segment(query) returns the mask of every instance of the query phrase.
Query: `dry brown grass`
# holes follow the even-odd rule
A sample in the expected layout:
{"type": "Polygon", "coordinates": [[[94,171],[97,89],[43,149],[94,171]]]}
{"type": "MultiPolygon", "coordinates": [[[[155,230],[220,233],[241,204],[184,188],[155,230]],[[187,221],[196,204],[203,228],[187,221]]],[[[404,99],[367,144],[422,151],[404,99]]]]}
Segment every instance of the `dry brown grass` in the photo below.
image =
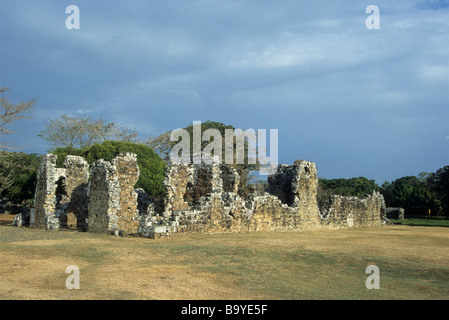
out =
{"type": "Polygon", "coordinates": [[[0,225],[8,225],[12,223],[14,219],[15,216],[14,215],[4,214],[0,214],[0,225]]]}
{"type": "Polygon", "coordinates": [[[56,232],[4,226],[0,226],[0,299],[248,299],[449,299],[449,228],[391,226],[377,228],[334,231],[200,235],[181,236],[156,240],[136,238],[117,238],[112,236],[66,231],[56,232]],[[364,283],[367,276],[364,272],[368,264],[377,264],[381,271],[381,290],[366,290],[364,283]],[[67,290],[65,286],[65,268],[70,265],[79,266],[81,275],[81,290],[67,290]]]}

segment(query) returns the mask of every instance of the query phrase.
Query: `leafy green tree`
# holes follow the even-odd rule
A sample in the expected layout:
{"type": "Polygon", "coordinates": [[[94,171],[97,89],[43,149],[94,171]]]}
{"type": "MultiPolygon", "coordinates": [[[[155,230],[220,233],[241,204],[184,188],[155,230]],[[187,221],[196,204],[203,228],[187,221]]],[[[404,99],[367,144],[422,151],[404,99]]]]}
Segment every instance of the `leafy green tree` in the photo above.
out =
{"type": "Polygon", "coordinates": [[[83,155],[84,149],[80,149],[69,146],[70,147],[63,147],[57,148],[49,152],[56,155],[57,155],[57,161],[56,163],[58,167],[62,167],[65,159],[67,155],[71,155],[84,157],[83,155]]]}
{"type": "Polygon", "coordinates": [[[449,166],[444,166],[444,167],[437,170],[434,176],[435,176],[435,185],[434,190],[439,194],[440,200],[442,204],[443,209],[446,215],[449,215],[449,166]]]}
{"type": "Polygon", "coordinates": [[[440,197],[433,187],[432,188],[431,180],[434,174],[420,174],[420,177],[408,176],[397,179],[390,183],[384,183],[382,186],[382,193],[384,196],[387,206],[404,208],[406,216],[418,215],[423,216],[429,214],[429,210],[435,214],[442,212],[442,203],[440,197]]]}
{"type": "MultiPolygon", "coordinates": [[[[248,144],[246,140],[244,143],[245,150],[244,151],[244,164],[236,164],[236,160],[233,164],[228,164],[237,170],[240,176],[239,194],[244,197],[248,195],[252,188],[248,188],[251,183],[251,172],[258,169],[258,164],[249,164],[248,157],[248,144]]],[[[162,134],[156,138],[147,140],[147,145],[153,148],[166,163],[170,163],[170,152],[174,145],[178,143],[177,141],[170,141],[170,137],[171,131],[162,134]]],[[[224,163],[225,155],[225,135],[226,129],[235,130],[235,128],[231,125],[227,125],[223,123],[209,120],[201,123],[201,137],[205,130],[212,129],[216,129],[220,132],[222,139],[222,158],[224,163]]],[[[193,123],[184,128],[190,134],[190,143],[191,157],[192,159],[193,143],[193,123]]],[[[206,141],[201,141],[201,150],[211,142],[206,141]]],[[[233,146],[234,160],[236,155],[236,142],[234,138],[233,146]]],[[[256,189],[262,189],[258,185],[256,189]]]]}
{"type": "Polygon", "coordinates": [[[445,166],[442,168],[438,169],[435,173],[431,173],[427,175],[427,177],[425,181],[429,189],[436,193],[439,200],[441,204],[441,209],[445,215],[449,215],[449,166],[445,166]]]}
{"type": "Polygon", "coordinates": [[[33,199],[37,180],[37,174],[40,162],[40,157],[36,154],[27,154],[23,153],[2,151],[0,157],[6,161],[0,161],[0,195],[9,199],[16,203],[20,203],[24,201],[33,199]],[[12,166],[7,165],[9,162],[12,166]]]}
{"type": "Polygon", "coordinates": [[[346,179],[342,178],[338,179],[327,179],[319,178],[319,184],[321,188],[321,192],[326,192],[332,194],[347,196],[352,196],[363,197],[370,194],[374,191],[380,191],[380,187],[376,184],[374,180],[370,180],[364,177],[354,178],[346,179]]]}
{"type": "MultiPolygon", "coordinates": [[[[9,188],[14,187],[14,192],[8,195],[10,198],[19,193],[20,189],[19,185],[22,186],[17,179],[17,175],[22,175],[28,170],[26,165],[22,164],[22,154],[19,155],[13,152],[7,152],[13,150],[17,149],[4,141],[6,141],[5,136],[14,133],[10,126],[16,122],[16,121],[24,119],[32,119],[28,114],[33,110],[36,100],[35,98],[27,102],[11,103],[8,97],[2,96],[0,99],[0,196],[5,196],[9,188]]],[[[10,89],[6,87],[0,87],[0,93],[3,94],[5,93],[10,89]]]]}
{"type": "Polygon", "coordinates": [[[353,196],[360,197],[364,197],[374,191],[380,191],[381,189],[375,182],[374,180],[370,180],[364,177],[353,178],[347,179],[342,178],[336,179],[329,179],[319,178],[318,188],[317,193],[317,201],[319,206],[320,206],[327,202],[332,195],[353,196]]]}
{"type": "MultiPolygon", "coordinates": [[[[251,173],[252,171],[257,170],[258,166],[257,164],[249,164],[248,157],[248,145],[247,141],[244,141],[244,164],[236,164],[235,157],[236,159],[236,147],[237,149],[235,138],[233,141],[233,152],[234,160],[233,164],[227,164],[235,169],[236,169],[240,176],[239,187],[238,191],[239,195],[243,197],[247,197],[254,188],[250,186],[252,178],[251,173]]],[[[235,130],[235,127],[219,122],[209,120],[201,124],[201,137],[205,131],[209,129],[216,129],[220,132],[222,140],[222,154],[221,154],[224,164],[225,156],[225,134],[227,129],[231,130],[235,130]]],[[[190,138],[190,150],[193,150],[193,123],[185,128],[189,132],[190,138]]],[[[202,151],[210,142],[206,141],[202,141],[201,146],[202,151]]]]}

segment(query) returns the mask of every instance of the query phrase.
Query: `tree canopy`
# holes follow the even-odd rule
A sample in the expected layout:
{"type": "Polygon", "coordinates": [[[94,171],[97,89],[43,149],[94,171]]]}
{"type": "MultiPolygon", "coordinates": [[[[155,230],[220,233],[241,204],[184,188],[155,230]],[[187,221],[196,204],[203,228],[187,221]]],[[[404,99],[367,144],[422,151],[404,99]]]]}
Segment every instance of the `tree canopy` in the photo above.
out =
{"type": "Polygon", "coordinates": [[[375,182],[374,180],[370,180],[364,177],[358,177],[347,179],[343,178],[333,179],[329,179],[319,178],[318,193],[317,197],[318,203],[322,203],[328,200],[331,195],[353,196],[360,197],[364,197],[374,191],[380,191],[381,189],[375,182]]]}
{"type": "Polygon", "coordinates": [[[418,177],[412,176],[408,176],[397,179],[392,182],[385,182],[382,186],[382,192],[388,206],[397,207],[403,207],[407,215],[429,215],[429,209],[431,215],[449,214],[449,165],[439,169],[434,173],[421,173],[418,177]]]}
{"type": "MultiPolygon", "coordinates": [[[[246,152],[248,148],[248,143],[245,139],[244,144],[245,151],[243,164],[229,164],[229,166],[234,167],[238,172],[240,176],[239,194],[244,197],[248,195],[250,191],[249,185],[252,178],[251,171],[257,170],[258,166],[257,164],[248,164],[248,153],[246,152]]],[[[156,138],[147,140],[147,144],[157,152],[166,163],[170,163],[170,151],[177,142],[175,141],[170,141],[170,137],[171,131],[162,134],[156,138]]],[[[225,155],[225,135],[226,129],[235,130],[234,126],[225,124],[223,123],[209,120],[201,123],[201,137],[205,131],[209,129],[216,129],[220,132],[222,140],[222,158],[224,163],[225,155]]],[[[190,150],[193,151],[193,123],[183,128],[190,134],[190,150]]],[[[236,138],[233,141],[233,146],[234,160],[236,155],[236,138]]],[[[201,141],[201,150],[211,142],[208,141],[201,141]]],[[[261,188],[261,186],[257,186],[256,190],[261,188]]],[[[192,151],[191,153],[191,159],[192,157],[192,151]]]]}
{"type": "Polygon", "coordinates": [[[35,190],[38,170],[40,162],[40,157],[36,154],[28,154],[21,152],[0,151],[0,195],[9,199],[17,203],[27,200],[33,199],[35,190]]]}

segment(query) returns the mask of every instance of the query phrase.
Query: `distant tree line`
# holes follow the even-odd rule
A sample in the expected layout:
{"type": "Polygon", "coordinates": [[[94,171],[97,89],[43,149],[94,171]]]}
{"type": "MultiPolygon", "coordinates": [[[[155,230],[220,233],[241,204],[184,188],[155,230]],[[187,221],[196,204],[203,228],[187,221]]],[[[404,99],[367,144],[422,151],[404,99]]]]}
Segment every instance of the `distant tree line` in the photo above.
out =
{"type": "Polygon", "coordinates": [[[411,216],[415,215],[420,216],[438,216],[442,215],[449,216],[449,166],[445,166],[432,173],[421,173],[418,177],[414,176],[408,176],[397,179],[391,183],[385,182],[382,186],[382,193],[388,205],[394,207],[400,207],[404,208],[406,216],[411,216]]]}
{"type": "Polygon", "coordinates": [[[362,177],[346,179],[329,179],[319,178],[318,197],[318,202],[322,203],[329,199],[331,195],[338,195],[363,197],[375,191],[380,192],[384,197],[387,207],[400,207],[404,209],[406,216],[449,216],[449,166],[445,166],[432,173],[421,172],[418,176],[410,176],[402,177],[391,182],[386,182],[379,186],[372,180],[362,177]]]}
{"type": "Polygon", "coordinates": [[[359,178],[342,179],[344,178],[334,179],[329,179],[319,178],[319,183],[320,191],[324,194],[334,194],[346,196],[350,196],[363,197],[368,194],[370,194],[374,191],[380,191],[381,188],[376,184],[374,180],[370,180],[364,177],[357,177],[359,178]]]}

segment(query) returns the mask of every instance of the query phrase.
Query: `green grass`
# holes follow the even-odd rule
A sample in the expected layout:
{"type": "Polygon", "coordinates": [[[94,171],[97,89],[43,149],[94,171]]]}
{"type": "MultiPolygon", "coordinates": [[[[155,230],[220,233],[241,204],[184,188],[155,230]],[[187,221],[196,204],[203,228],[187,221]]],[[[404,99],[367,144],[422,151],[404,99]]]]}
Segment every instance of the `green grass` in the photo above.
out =
{"type": "Polygon", "coordinates": [[[402,220],[394,219],[388,219],[393,223],[398,225],[419,226],[426,226],[445,227],[449,227],[449,219],[443,218],[407,218],[405,219],[400,219],[402,220]]]}

